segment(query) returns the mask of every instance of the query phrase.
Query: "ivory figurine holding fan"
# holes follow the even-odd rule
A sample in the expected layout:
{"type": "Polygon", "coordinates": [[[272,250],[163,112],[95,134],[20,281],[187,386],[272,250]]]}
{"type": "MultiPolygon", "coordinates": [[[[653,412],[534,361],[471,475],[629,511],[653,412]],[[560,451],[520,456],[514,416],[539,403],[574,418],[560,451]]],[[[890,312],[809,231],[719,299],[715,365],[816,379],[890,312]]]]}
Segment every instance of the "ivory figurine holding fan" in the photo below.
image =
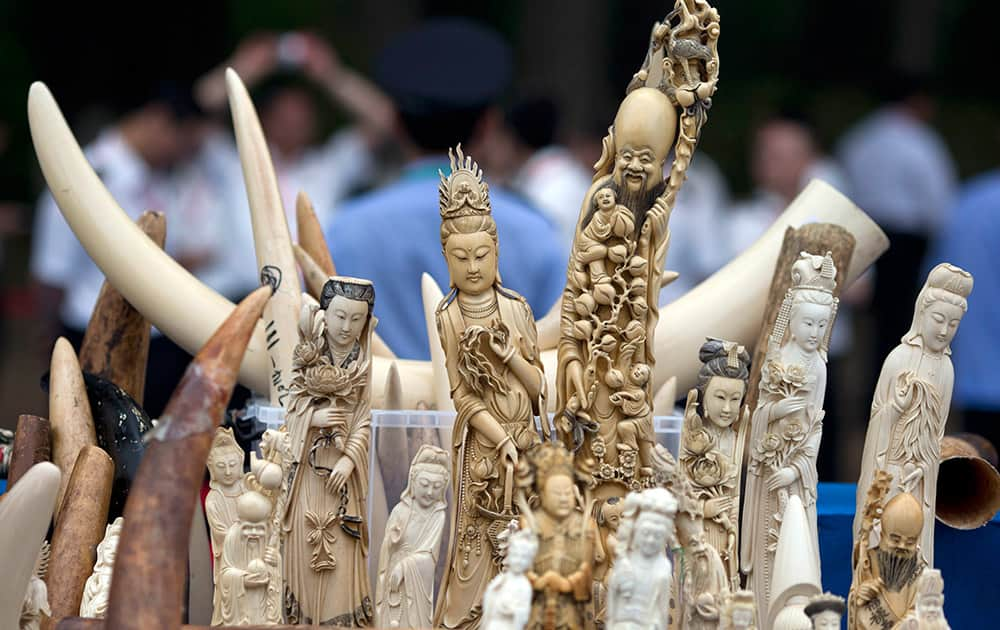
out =
{"type": "Polygon", "coordinates": [[[740,568],[748,577],[748,585],[755,595],[758,619],[768,619],[768,606],[772,596],[771,585],[775,552],[782,525],[781,521],[790,495],[799,496],[805,510],[810,532],[808,548],[801,549],[803,554],[810,554],[819,568],[819,555],[816,504],[818,479],[816,465],[822,430],[827,351],[838,302],[834,295],[837,271],[829,252],[824,256],[803,252],[790,270],[792,283],[785,296],[769,340],[759,388],[759,398],[751,419],[748,474],[741,532],[740,568]]]}
{"type": "Polygon", "coordinates": [[[367,280],[332,276],[324,285],[319,304],[305,297],[299,324],[300,340],[293,355],[293,374],[286,417],[291,463],[291,476],[282,523],[284,537],[283,560],[285,618],[289,623],[323,625],[366,626],[372,623],[373,609],[367,569],[368,538],[366,505],[371,431],[371,339],[376,320],[372,314],[375,298],[374,286],[367,280]]]}
{"type": "Polygon", "coordinates": [[[704,523],[704,541],[715,548],[725,567],[727,581],[733,589],[739,586],[738,556],[740,484],[744,446],[749,428],[749,410],[743,405],[749,376],[750,355],[742,345],[733,342],[709,338],[701,347],[700,354],[703,366],[699,373],[697,387],[689,392],[685,409],[680,441],[679,472],[689,483],[704,523]]]}
{"type": "Polygon", "coordinates": [[[520,457],[539,441],[535,418],[541,415],[541,427],[547,437],[549,431],[545,408],[545,381],[537,347],[535,322],[525,298],[501,285],[497,270],[498,252],[497,227],[491,215],[489,192],[480,167],[458,147],[450,153],[451,171],[447,177],[441,174],[440,196],[441,242],[450,277],[450,291],[436,310],[436,323],[444,352],[452,398],[457,413],[452,434],[452,486],[453,506],[449,554],[437,604],[434,625],[447,628],[476,628],[481,624],[483,594],[490,581],[499,572],[501,558],[497,537],[518,514],[514,499],[514,471],[520,457]]]}
{"type": "Polygon", "coordinates": [[[585,196],[576,229],[562,304],[558,351],[556,423],[563,442],[583,456],[594,459],[595,497],[603,499],[654,485],[652,405],[653,335],[658,318],[659,296],[670,233],[668,221],[715,91],[718,69],[718,13],[704,1],[679,0],[667,18],[654,26],[645,62],[629,86],[604,143],[592,185],[585,196]]]}
{"type": "Polygon", "coordinates": [[[922,504],[924,529],[920,543],[923,561],[933,567],[935,513],[941,441],[950,408],[954,379],[954,370],[950,356],[950,343],[968,306],[967,299],[973,289],[973,278],[968,272],[947,263],[940,263],[931,271],[917,298],[912,325],[899,344],[885,359],[873,397],[857,492],[857,509],[854,525],[855,536],[860,533],[865,495],[877,469],[891,473],[895,481],[889,492],[890,497],[903,492],[910,494],[922,504]]]}

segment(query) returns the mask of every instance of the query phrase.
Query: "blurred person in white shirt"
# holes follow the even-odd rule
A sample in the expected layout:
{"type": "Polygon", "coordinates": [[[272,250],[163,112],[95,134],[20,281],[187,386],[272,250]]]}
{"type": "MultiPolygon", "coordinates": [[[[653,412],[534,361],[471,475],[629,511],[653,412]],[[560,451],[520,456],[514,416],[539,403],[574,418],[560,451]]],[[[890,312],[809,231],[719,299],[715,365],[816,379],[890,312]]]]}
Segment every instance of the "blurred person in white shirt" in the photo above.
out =
{"type": "Polygon", "coordinates": [[[890,248],[876,261],[872,308],[876,316],[876,356],[878,361],[899,343],[900,331],[906,330],[912,316],[912,306],[923,281],[922,264],[931,237],[941,230],[956,193],[957,177],[954,163],[944,142],[929,124],[936,108],[923,78],[900,74],[888,79],[883,86],[886,104],[855,125],[842,139],[838,153],[851,186],[853,201],[876,221],[889,236],[890,248]]]}

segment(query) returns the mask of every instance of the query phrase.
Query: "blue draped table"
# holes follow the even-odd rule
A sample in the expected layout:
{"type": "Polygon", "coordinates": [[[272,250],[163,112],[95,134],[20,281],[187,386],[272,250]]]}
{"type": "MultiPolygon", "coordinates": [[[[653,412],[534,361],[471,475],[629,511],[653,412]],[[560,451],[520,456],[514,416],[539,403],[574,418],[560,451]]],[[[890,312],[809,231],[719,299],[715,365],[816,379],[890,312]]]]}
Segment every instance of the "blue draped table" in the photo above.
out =
{"type": "MultiPolygon", "coordinates": [[[[952,630],[996,627],[996,611],[1000,605],[1000,583],[994,571],[994,562],[1000,561],[1000,518],[995,518],[981,529],[961,531],[936,522],[935,539],[935,565],[941,570],[945,585],[945,613],[952,630]]],[[[856,497],[854,484],[838,483],[819,483],[818,520],[823,586],[826,590],[846,597],[850,587],[851,573],[852,532],[856,497]]]]}

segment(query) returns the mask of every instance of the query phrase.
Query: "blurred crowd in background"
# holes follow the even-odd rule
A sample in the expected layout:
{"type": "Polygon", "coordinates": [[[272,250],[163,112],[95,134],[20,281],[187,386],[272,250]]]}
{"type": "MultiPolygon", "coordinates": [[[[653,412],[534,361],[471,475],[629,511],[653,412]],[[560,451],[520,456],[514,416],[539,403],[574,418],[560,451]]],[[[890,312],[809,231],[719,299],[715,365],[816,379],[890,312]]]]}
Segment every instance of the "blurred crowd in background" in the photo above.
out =
{"type": "MultiPolygon", "coordinates": [[[[295,3],[290,8],[238,3],[161,7],[127,29],[113,25],[113,9],[72,9],[55,25],[39,8],[1,7],[7,30],[0,34],[4,95],[0,101],[0,237],[2,244],[0,359],[0,427],[13,427],[18,413],[44,413],[46,398],[37,384],[57,334],[79,344],[103,279],[47,194],[32,154],[23,110],[29,80],[46,80],[106,186],[130,217],[152,208],[167,215],[167,251],[198,278],[230,299],[239,299],[258,283],[243,177],[228,117],[224,69],[234,67],[251,91],[267,139],[294,237],[295,194],[307,192],[327,233],[338,272],[375,280],[380,334],[401,358],[429,357],[418,279],[424,270],[448,286],[438,237],[437,172],[448,167],[447,149],[460,141],[486,172],[499,231],[502,278],[524,295],[540,318],[560,295],[579,208],[623,88],[643,57],[651,24],[670,9],[664,2],[487,2],[474,9],[452,2],[295,3]]],[[[722,78],[702,141],[673,215],[667,268],[681,274],[661,295],[661,303],[674,300],[752,245],[812,178],[824,180],[844,193],[881,225],[892,243],[887,255],[843,296],[831,356],[820,477],[849,480],[857,469],[871,394],[881,361],[909,326],[916,294],[932,264],[946,259],[976,276],[969,309],[952,348],[957,377],[950,430],[968,429],[1000,442],[1000,379],[992,377],[994,349],[1000,347],[1000,264],[990,253],[1000,234],[1000,132],[997,87],[989,83],[989,26],[1000,16],[993,3],[933,0],[885,2],[847,12],[840,3],[720,1],[722,78]]],[[[145,404],[158,415],[189,357],[166,338],[154,337],[145,404]]]]}

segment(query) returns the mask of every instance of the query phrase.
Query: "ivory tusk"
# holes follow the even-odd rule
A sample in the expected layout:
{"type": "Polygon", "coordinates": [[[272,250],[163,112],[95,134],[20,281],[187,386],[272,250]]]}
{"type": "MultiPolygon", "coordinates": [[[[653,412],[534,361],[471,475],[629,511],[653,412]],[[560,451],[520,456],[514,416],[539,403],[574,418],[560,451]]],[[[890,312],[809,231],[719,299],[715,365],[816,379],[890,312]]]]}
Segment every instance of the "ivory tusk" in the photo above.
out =
{"type": "Polygon", "coordinates": [[[60,471],[54,464],[43,462],[34,466],[23,475],[18,484],[7,492],[0,503],[0,556],[3,560],[3,586],[0,590],[0,628],[6,630],[20,628],[19,619],[29,582],[34,573],[40,550],[46,535],[60,485],[60,471]]]}
{"type": "Polygon", "coordinates": [[[330,276],[320,266],[305,248],[298,244],[294,244],[294,254],[297,262],[302,271],[308,292],[310,296],[319,301],[323,286],[330,276]]]}
{"type": "Polygon", "coordinates": [[[49,412],[52,440],[52,460],[60,469],[62,476],[55,511],[56,521],[60,513],[68,482],[80,451],[88,446],[97,446],[96,432],[80,366],[71,344],[61,336],[56,342],[52,353],[50,367],[49,412]]]}
{"type": "Polygon", "coordinates": [[[386,410],[399,410],[404,408],[401,405],[403,397],[402,392],[402,386],[397,366],[395,360],[390,364],[385,383],[385,391],[382,408],[386,410]]]}
{"type": "Polygon", "coordinates": [[[230,68],[226,70],[226,82],[236,141],[242,166],[250,210],[256,257],[262,280],[270,283],[274,292],[264,311],[267,349],[271,362],[269,385],[271,405],[283,406],[292,377],[292,355],[298,340],[297,324],[301,306],[301,290],[286,217],[269,151],[256,111],[245,87],[234,70],[230,68]]]}
{"type": "Polygon", "coordinates": [[[658,389],[654,395],[652,405],[654,416],[666,416],[673,415],[677,398],[677,380],[676,376],[672,376],[658,389]]]}
{"type": "Polygon", "coordinates": [[[444,297],[440,288],[432,276],[425,272],[421,275],[421,290],[425,320],[429,344],[433,382],[433,398],[438,411],[454,411],[454,407],[451,397],[451,390],[448,379],[445,354],[439,335],[436,322],[436,309],[444,297]]]}
{"type": "Polygon", "coordinates": [[[51,460],[51,441],[50,422],[45,418],[27,414],[23,414],[18,417],[13,445],[10,464],[8,470],[7,485],[8,491],[32,467],[38,463],[51,460]]]}
{"type": "MultiPolygon", "coordinates": [[[[90,255],[113,284],[154,325],[189,352],[197,351],[232,310],[233,304],[199,282],[154,245],[119,208],[87,162],[46,86],[36,82],[30,90],[28,107],[31,132],[42,171],[66,219],[90,255]]],[[[656,364],[653,381],[655,391],[671,376],[678,376],[678,392],[692,388],[699,368],[698,349],[706,335],[752,344],[761,325],[770,281],[786,227],[812,222],[828,222],[843,226],[856,237],[856,247],[847,275],[851,282],[888,247],[888,240],[875,223],[845,197],[825,183],[814,181],[800,194],[773,226],[750,248],[692,291],[660,311],[655,344],[656,364]]],[[[430,362],[399,360],[398,367],[404,393],[403,405],[410,410],[425,407],[435,394],[430,362]]],[[[267,391],[269,370],[262,325],[257,328],[241,369],[241,382],[257,391],[267,391]]],[[[557,358],[553,344],[542,343],[551,321],[558,340],[558,304],[539,324],[540,347],[550,347],[541,355],[552,388],[557,358]]],[[[376,355],[373,361],[373,378],[385,383],[390,362],[376,355]]],[[[372,405],[378,408],[381,392],[372,405]]]]}

